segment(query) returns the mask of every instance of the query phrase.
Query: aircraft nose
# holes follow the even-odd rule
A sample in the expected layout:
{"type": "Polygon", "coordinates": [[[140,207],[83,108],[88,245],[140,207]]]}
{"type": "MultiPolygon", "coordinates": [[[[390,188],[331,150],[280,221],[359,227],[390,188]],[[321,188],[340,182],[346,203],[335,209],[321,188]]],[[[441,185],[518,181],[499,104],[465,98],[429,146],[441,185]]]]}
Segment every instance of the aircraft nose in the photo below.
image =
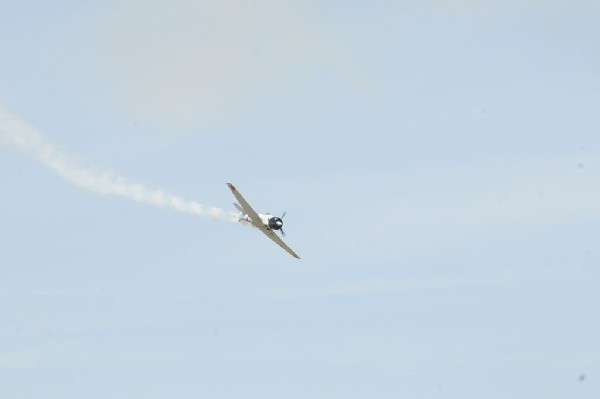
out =
{"type": "Polygon", "coordinates": [[[279,228],[280,227],[283,225],[282,221],[278,220],[277,222],[276,220],[276,224],[279,228]]]}

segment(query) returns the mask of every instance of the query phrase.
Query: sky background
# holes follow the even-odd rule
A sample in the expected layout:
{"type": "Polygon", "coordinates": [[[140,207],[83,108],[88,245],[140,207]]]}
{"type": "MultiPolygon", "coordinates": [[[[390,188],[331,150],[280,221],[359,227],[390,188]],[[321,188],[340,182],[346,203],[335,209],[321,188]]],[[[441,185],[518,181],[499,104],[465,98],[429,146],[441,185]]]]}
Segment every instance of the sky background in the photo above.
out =
{"type": "Polygon", "coordinates": [[[379,398],[597,398],[600,394],[600,247],[600,6],[597,1],[483,0],[371,1],[322,1],[60,0],[5,3],[0,14],[0,104],[81,164],[118,172],[132,182],[230,211],[234,199],[224,183],[231,181],[258,211],[286,212],[286,241],[302,258],[299,262],[251,228],[82,190],[26,154],[0,144],[0,398],[304,398],[308,397],[379,398]]]}

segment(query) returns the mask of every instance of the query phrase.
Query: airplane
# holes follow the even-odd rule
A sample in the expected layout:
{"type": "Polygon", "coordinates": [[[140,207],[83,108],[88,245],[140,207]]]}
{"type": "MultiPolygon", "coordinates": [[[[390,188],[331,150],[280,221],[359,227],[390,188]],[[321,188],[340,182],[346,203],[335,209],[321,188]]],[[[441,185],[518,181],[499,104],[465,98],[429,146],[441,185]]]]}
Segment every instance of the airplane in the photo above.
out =
{"type": "Polygon", "coordinates": [[[281,231],[282,235],[285,236],[283,229],[283,218],[285,215],[285,211],[280,218],[269,213],[265,214],[258,214],[248,203],[242,196],[234,185],[230,183],[226,183],[239,203],[233,203],[240,213],[239,221],[251,223],[251,225],[257,228],[282,248],[294,257],[300,260],[300,257],[288,246],[284,242],[274,231],[281,231]]]}

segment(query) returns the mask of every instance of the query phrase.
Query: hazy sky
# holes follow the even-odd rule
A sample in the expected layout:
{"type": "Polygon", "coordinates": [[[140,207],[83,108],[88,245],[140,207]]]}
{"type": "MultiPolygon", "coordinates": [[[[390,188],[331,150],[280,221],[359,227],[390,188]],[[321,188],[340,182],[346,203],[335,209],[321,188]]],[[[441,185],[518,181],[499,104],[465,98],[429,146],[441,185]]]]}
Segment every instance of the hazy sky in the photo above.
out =
{"type": "Polygon", "coordinates": [[[62,0],[6,3],[0,14],[0,143],[0,250],[0,398],[76,399],[205,397],[216,398],[597,398],[600,394],[600,268],[600,4],[596,1],[513,1],[457,0],[344,2],[316,1],[62,0]],[[224,183],[232,181],[258,211],[285,212],[286,242],[303,258],[298,262],[257,231],[228,222],[234,199],[224,183]]]}

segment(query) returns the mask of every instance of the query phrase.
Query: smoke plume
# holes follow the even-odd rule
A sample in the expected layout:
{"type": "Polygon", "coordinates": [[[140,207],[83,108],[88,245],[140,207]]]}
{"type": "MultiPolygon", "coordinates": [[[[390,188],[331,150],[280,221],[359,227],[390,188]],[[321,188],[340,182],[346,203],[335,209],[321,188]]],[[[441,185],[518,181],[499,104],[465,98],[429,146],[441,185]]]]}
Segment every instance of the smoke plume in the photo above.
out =
{"type": "Polygon", "coordinates": [[[0,140],[16,150],[31,156],[69,182],[84,189],[97,194],[118,196],[142,203],[148,204],[198,216],[224,220],[235,219],[227,212],[217,207],[206,207],[198,202],[187,200],[160,190],[146,188],[141,184],[129,181],[113,171],[101,170],[84,165],[75,157],[62,150],[47,140],[41,133],[0,106],[0,140]]]}

